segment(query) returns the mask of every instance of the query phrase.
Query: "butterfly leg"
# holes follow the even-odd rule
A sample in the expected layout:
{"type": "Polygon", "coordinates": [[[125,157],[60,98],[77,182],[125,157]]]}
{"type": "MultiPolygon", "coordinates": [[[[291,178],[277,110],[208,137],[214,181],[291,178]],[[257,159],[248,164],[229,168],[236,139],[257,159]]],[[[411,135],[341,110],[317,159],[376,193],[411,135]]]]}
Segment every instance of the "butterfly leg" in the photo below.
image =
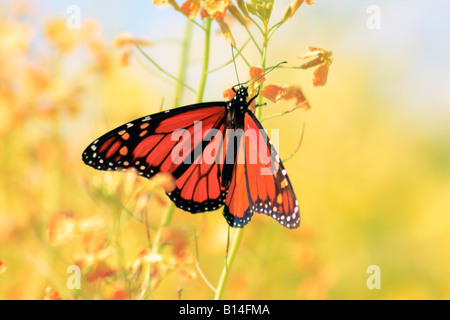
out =
{"type": "Polygon", "coordinates": [[[257,104],[255,105],[255,109],[259,107],[262,107],[267,105],[267,103],[260,103],[262,104],[257,104]]]}
{"type": "Polygon", "coordinates": [[[249,105],[259,96],[260,90],[260,86],[258,86],[258,91],[256,95],[255,95],[248,101],[247,105],[249,105]]]}

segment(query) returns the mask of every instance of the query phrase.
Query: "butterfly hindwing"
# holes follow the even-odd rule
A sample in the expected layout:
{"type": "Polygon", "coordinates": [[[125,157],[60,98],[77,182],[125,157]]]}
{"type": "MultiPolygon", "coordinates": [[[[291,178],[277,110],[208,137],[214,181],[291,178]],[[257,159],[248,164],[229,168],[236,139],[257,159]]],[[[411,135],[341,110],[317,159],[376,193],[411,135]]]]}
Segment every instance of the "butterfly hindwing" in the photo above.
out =
{"type": "Polygon", "coordinates": [[[208,126],[203,130],[205,139],[203,139],[202,144],[194,144],[192,148],[190,163],[183,164],[174,172],[177,178],[176,183],[176,189],[168,194],[178,207],[192,213],[196,213],[214,210],[223,205],[228,189],[221,184],[221,180],[223,172],[224,156],[224,147],[222,138],[226,127],[222,120],[216,125],[212,126],[208,126]],[[180,175],[178,171],[183,172],[180,175]]]}
{"type": "Polygon", "coordinates": [[[249,183],[246,172],[246,150],[248,146],[245,137],[244,131],[243,130],[237,133],[237,143],[234,167],[233,168],[229,190],[225,203],[223,214],[229,226],[242,228],[251,220],[253,213],[251,206],[249,194],[249,183]]]}

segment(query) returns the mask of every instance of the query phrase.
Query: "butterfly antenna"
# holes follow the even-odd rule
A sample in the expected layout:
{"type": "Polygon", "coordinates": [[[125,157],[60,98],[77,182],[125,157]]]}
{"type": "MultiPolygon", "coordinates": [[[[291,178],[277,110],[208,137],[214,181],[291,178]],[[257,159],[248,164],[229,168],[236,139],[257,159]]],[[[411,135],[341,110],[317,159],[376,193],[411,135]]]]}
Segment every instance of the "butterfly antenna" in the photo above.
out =
{"type": "Polygon", "coordinates": [[[249,87],[258,81],[272,71],[278,67],[282,64],[288,63],[286,62],[288,61],[283,61],[274,66],[267,68],[268,71],[266,72],[250,84],[249,87]]]}
{"type": "Polygon", "coordinates": [[[233,45],[231,45],[231,49],[233,61],[234,66],[237,79],[239,86],[240,84],[237,68],[235,58],[233,45]]]}

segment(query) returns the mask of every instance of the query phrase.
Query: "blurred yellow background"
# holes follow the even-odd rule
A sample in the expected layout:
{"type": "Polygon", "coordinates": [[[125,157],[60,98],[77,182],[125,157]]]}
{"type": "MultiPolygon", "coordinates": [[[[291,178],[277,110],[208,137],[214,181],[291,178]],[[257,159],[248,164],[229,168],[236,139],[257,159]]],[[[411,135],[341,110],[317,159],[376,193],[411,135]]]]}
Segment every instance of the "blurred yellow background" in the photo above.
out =
{"type": "MultiPolygon", "coordinates": [[[[312,6],[303,5],[297,14],[280,28],[269,43],[268,66],[285,60],[297,66],[310,45],[333,51],[333,60],[325,87],[312,86],[312,70],[277,69],[267,76],[267,83],[299,84],[311,105],[311,111],[298,111],[262,122],[266,129],[280,129],[279,153],[283,159],[295,149],[305,123],[304,139],[298,152],[285,165],[300,203],[302,223],[299,229],[289,231],[265,216],[255,215],[247,227],[223,295],[227,299],[450,299],[450,170],[449,47],[446,40],[449,23],[444,15],[450,5],[439,1],[318,1],[312,6]],[[367,285],[369,265],[379,266],[381,289],[370,289],[367,285]],[[374,6],[380,13],[379,28],[370,28],[374,6]]],[[[174,107],[174,82],[168,81],[136,51],[124,66],[124,49],[113,46],[117,35],[126,32],[152,43],[145,51],[172,74],[177,74],[186,19],[171,8],[159,9],[150,2],[102,1],[3,1],[0,7],[0,299],[43,299],[54,293],[64,299],[80,298],[87,299],[137,298],[140,290],[131,288],[143,260],[151,259],[145,249],[156,232],[122,210],[120,202],[140,217],[148,216],[149,223],[157,227],[167,202],[155,191],[137,192],[148,187],[148,179],[134,179],[123,173],[112,174],[93,170],[82,163],[81,154],[86,146],[102,134],[137,117],[174,107]],[[80,9],[81,30],[70,30],[65,26],[71,4],[80,9]],[[81,265],[81,289],[68,288],[69,265],[81,265]]],[[[195,268],[194,225],[198,235],[198,258],[203,272],[214,286],[223,267],[228,228],[220,211],[194,216],[176,209],[171,225],[161,233],[169,248],[162,253],[165,262],[151,271],[152,279],[162,279],[148,297],[154,299],[211,299],[213,294],[195,268]]],[[[222,91],[237,83],[233,64],[209,75],[204,101],[222,100],[222,91]]],[[[198,81],[203,52],[202,33],[195,25],[187,82],[195,88],[198,81]]],[[[211,69],[231,60],[231,50],[216,25],[212,39],[211,69]]],[[[291,108],[292,101],[263,106],[263,117],[291,108]]],[[[236,22],[231,29],[239,48],[249,37],[236,22]]],[[[277,21],[291,1],[275,1],[272,21],[277,21]]],[[[256,66],[259,61],[250,44],[245,57],[256,66]]],[[[240,79],[247,78],[248,68],[237,58],[240,79]]],[[[195,95],[186,90],[181,104],[194,103],[195,95]]]]}

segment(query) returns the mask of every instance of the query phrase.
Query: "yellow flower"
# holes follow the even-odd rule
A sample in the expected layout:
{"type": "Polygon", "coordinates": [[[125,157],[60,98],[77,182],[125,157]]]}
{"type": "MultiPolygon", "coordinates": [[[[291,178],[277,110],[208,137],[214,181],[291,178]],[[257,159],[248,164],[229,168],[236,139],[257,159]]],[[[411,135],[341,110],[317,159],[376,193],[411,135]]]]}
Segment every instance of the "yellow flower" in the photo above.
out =
{"type": "MultiPolygon", "coordinates": [[[[251,67],[249,71],[250,84],[247,89],[249,94],[249,99],[258,93],[258,86],[260,95],[274,103],[278,103],[282,100],[287,100],[296,99],[296,107],[302,106],[307,111],[310,107],[299,86],[295,85],[287,86],[282,86],[275,84],[271,84],[263,85],[266,79],[264,75],[264,70],[259,67],[251,67]]],[[[224,97],[230,100],[234,97],[235,93],[230,87],[223,92],[224,97]]],[[[255,101],[248,107],[252,112],[255,108],[255,101]]]]}
{"type": "Polygon", "coordinates": [[[0,260],[0,275],[6,272],[7,268],[7,264],[5,262],[0,260]]]}
{"type": "Polygon", "coordinates": [[[61,300],[61,298],[58,292],[51,287],[52,286],[48,286],[45,288],[44,295],[44,300],[61,300]]]}
{"type": "Polygon", "coordinates": [[[74,238],[75,234],[76,224],[76,220],[71,213],[60,213],[50,218],[50,219],[47,223],[46,228],[47,238],[50,245],[57,247],[61,246],[65,244],[74,238]]]}
{"type": "Polygon", "coordinates": [[[257,16],[264,24],[268,24],[270,19],[271,14],[273,9],[274,0],[249,0],[251,1],[246,3],[246,9],[253,15],[257,16]]]}
{"type": "Polygon", "coordinates": [[[290,6],[286,9],[285,13],[286,19],[288,18],[292,18],[292,17],[298,9],[304,2],[309,5],[311,5],[315,3],[314,1],[310,0],[293,0],[290,6]],[[289,15],[287,14],[289,11],[289,15]]]}
{"type": "Polygon", "coordinates": [[[129,287],[126,282],[120,280],[116,280],[109,284],[107,291],[105,295],[107,300],[129,300],[131,299],[129,287]]]}
{"type": "Polygon", "coordinates": [[[315,86],[323,86],[325,85],[327,81],[327,76],[328,74],[329,64],[327,63],[319,66],[319,67],[315,69],[314,73],[313,84],[315,86]]]}
{"type": "Polygon", "coordinates": [[[107,278],[115,274],[116,270],[108,265],[105,261],[101,261],[99,262],[92,266],[94,267],[86,274],[86,280],[89,282],[93,282],[93,281],[102,279],[107,278]]]}
{"type": "Polygon", "coordinates": [[[102,231],[106,229],[108,225],[108,224],[104,216],[99,214],[95,214],[91,216],[78,219],[77,224],[77,231],[82,233],[95,232],[102,231]]]}
{"type": "Polygon", "coordinates": [[[224,19],[226,13],[229,7],[233,6],[231,13],[236,19],[242,23],[245,23],[245,20],[235,8],[230,0],[187,0],[182,3],[181,7],[173,0],[165,1],[167,0],[154,0],[153,3],[160,7],[164,7],[170,4],[176,11],[180,11],[190,19],[194,19],[200,12],[201,19],[208,18],[215,19],[226,39],[235,47],[235,41],[232,35],[229,27],[227,23],[224,19]]]}
{"type": "Polygon", "coordinates": [[[193,19],[198,13],[200,9],[201,1],[199,0],[186,0],[181,6],[181,10],[189,19],[193,19]]]}
{"type": "Polygon", "coordinates": [[[230,3],[230,0],[204,0],[204,7],[210,18],[214,18],[218,20],[223,18],[224,15],[227,10],[230,3]]]}
{"type": "Polygon", "coordinates": [[[167,6],[167,5],[171,5],[175,10],[180,11],[180,9],[178,5],[175,1],[176,0],[153,0],[153,4],[159,7],[163,8],[167,6]]]}
{"type": "Polygon", "coordinates": [[[125,66],[129,65],[129,61],[132,50],[136,45],[143,46],[152,46],[153,44],[152,42],[142,39],[134,38],[131,34],[127,33],[120,33],[114,38],[113,43],[113,44],[116,48],[120,48],[124,50],[123,51],[121,58],[121,66],[125,66]]]}
{"type": "Polygon", "coordinates": [[[45,32],[46,37],[52,44],[56,45],[61,52],[69,52],[76,48],[80,41],[80,33],[76,30],[70,30],[67,26],[65,20],[54,20],[49,23],[46,27],[45,32]]]}
{"type": "Polygon", "coordinates": [[[227,10],[231,0],[186,0],[181,6],[181,11],[190,19],[194,19],[200,10],[202,19],[206,17],[213,18],[217,20],[222,20],[227,10]]]}
{"type": "Polygon", "coordinates": [[[327,50],[315,47],[310,46],[309,49],[311,52],[307,54],[306,53],[303,57],[299,57],[299,59],[312,59],[307,62],[301,65],[300,68],[305,69],[311,68],[313,67],[317,67],[314,72],[313,85],[316,86],[324,86],[327,81],[328,71],[330,66],[332,62],[332,52],[327,50]]]}
{"type": "Polygon", "coordinates": [[[260,93],[264,97],[271,101],[271,102],[276,103],[280,101],[283,96],[284,92],[284,90],[281,86],[273,84],[269,84],[269,85],[264,86],[260,93]]]}
{"type": "Polygon", "coordinates": [[[27,49],[34,33],[34,31],[31,26],[26,24],[22,24],[14,20],[10,19],[7,19],[0,21],[0,48],[1,54],[5,57],[11,57],[18,54],[26,52],[27,49]]]}
{"type": "Polygon", "coordinates": [[[146,248],[147,249],[143,249],[139,254],[139,260],[146,263],[154,263],[159,262],[163,260],[163,256],[161,254],[157,253],[154,252],[146,248]]]}
{"type": "Polygon", "coordinates": [[[195,280],[197,276],[197,272],[195,269],[186,267],[180,267],[178,270],[178,272],[183,279],[189,281],[195,280]]]}
{"type": "Polygon", "coordinates": [[[83,26],[79,29],[72,29],[68,28],[65,20],[62,19],[50,21],[45,28],[45,35],[48,41],[56,46],[62,53],[68,53],[75,50],[79,45],[84,45],[98,58],[103,58],[105,54],[106,45],[99,35],[100,28],[97,21],[90,19],[83,21],[83,26]]]}
{"type": "Polygon", "coordinates": [[[295,107],[300,107],[306,111],[310,109],[310,106],[301,89],[298,85],[292,85],[284,88],[284,91],[282,95],[281,99],[284,100],[296,99],[295,107]]]}

